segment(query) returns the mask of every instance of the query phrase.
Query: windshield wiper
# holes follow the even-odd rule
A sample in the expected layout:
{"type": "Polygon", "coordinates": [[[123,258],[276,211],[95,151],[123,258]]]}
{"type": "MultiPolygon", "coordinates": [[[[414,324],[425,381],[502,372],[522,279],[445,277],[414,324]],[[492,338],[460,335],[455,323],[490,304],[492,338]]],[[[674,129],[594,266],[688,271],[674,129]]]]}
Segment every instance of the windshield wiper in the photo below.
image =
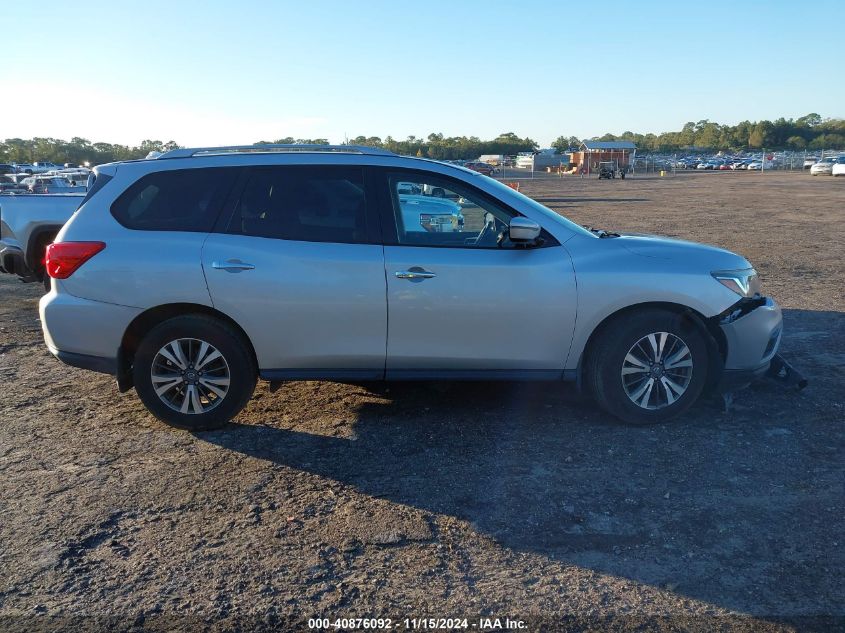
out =
{"type": "Polygon", "coordinates": [[[603,238],[620,237],[618,233],[613,232],[602,229],[594,228],[587,225],[582,225],[588,230],[596,234],[599,238],[603,238]]]}

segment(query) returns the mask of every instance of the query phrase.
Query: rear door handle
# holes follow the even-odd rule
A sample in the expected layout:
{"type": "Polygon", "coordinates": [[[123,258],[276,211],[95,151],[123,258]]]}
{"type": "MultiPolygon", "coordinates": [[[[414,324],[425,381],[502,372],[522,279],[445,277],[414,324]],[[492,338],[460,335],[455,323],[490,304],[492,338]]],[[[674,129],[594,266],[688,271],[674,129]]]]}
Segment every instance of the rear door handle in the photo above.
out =
{"type": "Polygon", "coordinates": [[[238,259],[230,259],[224,262],[216,261],[212,262],[212,268],[220,270],[224,270],[230,272],[238,272],[255,269],[255,266],[251,264],[243,262],[238,259]]]}
{"type": "Polygon", "coordinates": [[[426,270],[420,267],[413,267],[404,271],[397,271],[393,274],[399,279],[414,280],[419,280],[428,279],[436,277],[435,273],[426,270]]]}

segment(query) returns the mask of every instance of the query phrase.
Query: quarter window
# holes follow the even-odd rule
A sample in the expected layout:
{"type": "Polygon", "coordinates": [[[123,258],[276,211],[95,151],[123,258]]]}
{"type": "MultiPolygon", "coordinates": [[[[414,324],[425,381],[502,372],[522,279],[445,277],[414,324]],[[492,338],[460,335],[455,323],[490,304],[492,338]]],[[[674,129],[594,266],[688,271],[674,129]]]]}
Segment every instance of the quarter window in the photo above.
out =
{"type": "Polygon", "coordinates": [[[225,198],[234,183],[236,171],[230,168],[196,168],[198,169],[163,171],[144,176],[126,190],[111,206],[112,215],[123,225],[130,229],[168,231],[210,232],[225,198]]]}
{"type": "Polygon", "coordinates": [[[342,167],[291,167],[257,168],[248,180],[234,213],[229,228],[231,232],[262,237],[301,241],[353,243],[367,242],[365,189],[362,169],[342,167]]]}

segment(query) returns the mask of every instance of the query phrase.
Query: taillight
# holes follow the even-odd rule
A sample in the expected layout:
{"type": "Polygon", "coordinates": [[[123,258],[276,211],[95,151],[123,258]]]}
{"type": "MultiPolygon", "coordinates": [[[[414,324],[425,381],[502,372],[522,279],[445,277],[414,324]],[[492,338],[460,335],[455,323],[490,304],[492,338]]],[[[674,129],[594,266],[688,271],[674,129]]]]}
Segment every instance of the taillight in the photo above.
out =
{"type": "Polygon", "coordinates": [[[69,277],[83,264],[106,247],[105,242],[62,242],[48,244],[44,261],[46,272],[50,277],[58,279],[65,279],[69,277]]]}

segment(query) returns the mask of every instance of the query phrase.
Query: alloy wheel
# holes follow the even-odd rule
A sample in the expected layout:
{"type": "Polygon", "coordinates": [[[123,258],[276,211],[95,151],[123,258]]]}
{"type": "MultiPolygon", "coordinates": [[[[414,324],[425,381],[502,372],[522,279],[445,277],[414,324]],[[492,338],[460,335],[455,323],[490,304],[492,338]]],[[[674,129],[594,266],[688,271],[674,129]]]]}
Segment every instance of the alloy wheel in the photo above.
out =
{"type": "Polygon", "coordinates": [[[668,332],[654,332],[639,339],[629,350],[624,359],[621,370],[621,377],[625,393],[632,402],[643,409],[654,410],[661,409],[671,405],[681,398],[689,386],[692,379],[693,361],[689,347],[679,336],[668,332]]]}
{"type": "Polygon", "coordinates": [[[180,338],[172,341],[161,347],[154,358],[151,368],[151,379],[154,390],[162,402],[175,411],[185,414],[203,414],[217,407],[225,398],[230,386],[230,372],[228,363],[220,351],[208,342],[192,338],[180,338]]]}

